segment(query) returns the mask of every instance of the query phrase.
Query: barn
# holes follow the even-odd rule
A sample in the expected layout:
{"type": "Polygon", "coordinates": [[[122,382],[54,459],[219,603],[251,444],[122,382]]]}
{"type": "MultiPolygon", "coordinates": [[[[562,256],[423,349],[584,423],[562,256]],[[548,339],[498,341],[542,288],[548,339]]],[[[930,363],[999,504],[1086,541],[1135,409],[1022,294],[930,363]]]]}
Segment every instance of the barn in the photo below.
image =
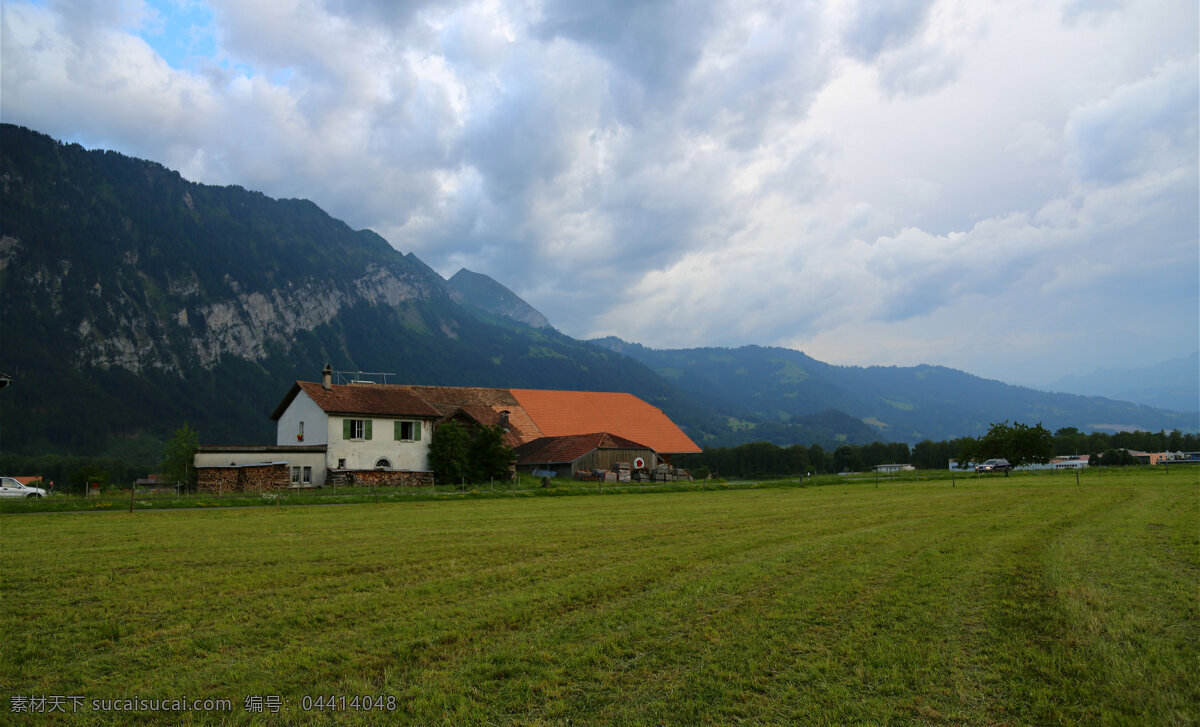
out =
{"type": "Polygon", "coordinates": [[[556,477],[572,478],[581,473],[597,470],[613,470],[620,463],[630,464],[636,469],[656,467],[660,461],[656,453],[649,447],[613,434],[603,432],[598,433],[539,438],[521,445],[515,449],[517,471],[532,474],[553,473],[556,477]]]}

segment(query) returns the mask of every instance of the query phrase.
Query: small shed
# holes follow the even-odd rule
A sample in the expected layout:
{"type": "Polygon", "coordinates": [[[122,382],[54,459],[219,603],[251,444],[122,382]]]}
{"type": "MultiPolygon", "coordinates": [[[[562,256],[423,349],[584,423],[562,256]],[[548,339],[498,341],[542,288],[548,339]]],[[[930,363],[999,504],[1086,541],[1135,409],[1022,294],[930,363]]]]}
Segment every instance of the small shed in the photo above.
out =
{"type": "Polygon", "coordinates": [[[605,432],[598,433],[539,438],[515,448],[517,472],[532,474],[535,469],[541,472],[553,471],[557,477],[571,478],[580,472],[615,469],[620,462],[635,468],[640,461],[642,468],[652,469],[661,463],[657,453],[645,445],[605,432]]]}

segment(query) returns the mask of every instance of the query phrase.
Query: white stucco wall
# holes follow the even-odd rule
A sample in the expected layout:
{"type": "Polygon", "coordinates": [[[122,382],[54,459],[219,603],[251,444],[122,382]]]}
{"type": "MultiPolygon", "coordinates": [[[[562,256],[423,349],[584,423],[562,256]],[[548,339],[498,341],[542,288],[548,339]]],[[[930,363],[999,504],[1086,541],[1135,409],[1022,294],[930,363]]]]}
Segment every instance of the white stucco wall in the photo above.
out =
{"type": "Polygon", "coordinates": [[[329,468],[337,468],[339,460],[345,459],[345,469],[373,469],[380,458],[388,459],[393,470],[429,471],[428,458],[429,444],[432,438],[432,422],[405,418],[374,418],[362,415],[344,417],[331,415],[328,419],[327,435],[328,440],[327,461],[329,468]],[[343,439],[343,423],[345,419],[369,419],[372,423],[372,439],[343,439]],[[421,428],[420,441],[397,441],[394,437],[394,425],[395,421],[411,421],[421,428]]]}
{"type": "Polygon", "coordinates": [[[302,389],[283,413],[277,423],[277,444],[281,446],[310,445],[322,445],[329,443],[328,415],[302,389]],[[303,441],[297,438],[303,421],[303,441]]]}

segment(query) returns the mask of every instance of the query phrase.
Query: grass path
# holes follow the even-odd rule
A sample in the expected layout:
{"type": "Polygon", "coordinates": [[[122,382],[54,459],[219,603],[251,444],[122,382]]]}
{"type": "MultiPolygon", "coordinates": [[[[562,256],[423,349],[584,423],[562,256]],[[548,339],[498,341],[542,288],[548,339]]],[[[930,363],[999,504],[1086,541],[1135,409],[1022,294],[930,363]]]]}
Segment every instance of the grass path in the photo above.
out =
{"type": "MultiPolygon", "coordinates": [[[[0,565],[0,713],[8,719],[11,695],[222,697],[234,700],[228,722],[379,721],[380,715],[301,712],[303,695],[391,695],[398,701],[394,719],[419,723],[695,724],[699,723],[1196,724],[1200,713],[1200,481],[1187,470],[1092,477],[990,478],[960,484],[848,485],[718,492],[206,511],[0,517],[3,540],[37,556],[0,565]],[[242,700],[249,695],[282,695],[288,710],[280,715],[245,713],[242,700]]],[[[85,713],[75,715],[76,723],[158,721],[162,716],[85,713]]],[[[194,713],[173,716],[198,725],[218,718],[194,713]]]]}

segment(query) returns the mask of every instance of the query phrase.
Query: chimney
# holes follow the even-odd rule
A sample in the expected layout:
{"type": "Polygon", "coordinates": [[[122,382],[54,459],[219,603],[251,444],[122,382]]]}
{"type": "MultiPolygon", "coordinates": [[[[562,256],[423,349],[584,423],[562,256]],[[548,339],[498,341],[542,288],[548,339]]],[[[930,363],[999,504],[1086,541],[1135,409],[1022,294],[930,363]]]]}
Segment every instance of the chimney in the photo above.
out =
{"type": "Polygon", "coordinates": [[[331,366],[328,362],[322,370],[322,388],[327,391],[332,391],[332,375],[333,371],[331,366]]]}

